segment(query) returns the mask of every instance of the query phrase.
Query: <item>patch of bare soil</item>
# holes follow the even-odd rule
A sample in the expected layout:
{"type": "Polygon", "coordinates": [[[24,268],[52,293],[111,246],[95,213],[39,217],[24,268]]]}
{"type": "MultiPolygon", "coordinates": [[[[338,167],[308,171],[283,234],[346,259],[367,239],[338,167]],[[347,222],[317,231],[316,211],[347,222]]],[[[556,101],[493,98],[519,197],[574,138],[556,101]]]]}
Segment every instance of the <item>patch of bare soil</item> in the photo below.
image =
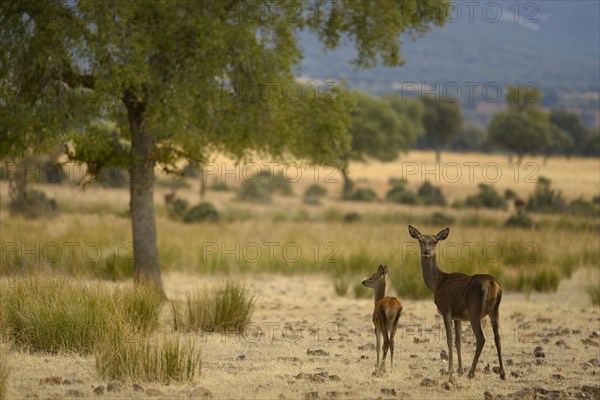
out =
{"type": "MultiPolygon", "coordinates": [[[[374,346],[375,340],[371,321],[372,301],[336,296],[329,276],[250,276],[242,278],[260,291],[253,322],[242,335],[197,335],[202,344],[202,376],[193,384],[162,385],[142,382],[109,382],[99,380],[94,371],[94,357],[38,355],[12,350],[7,351],[10,370],[8,398],[52,399],[85,398],[158,398],[281,398],[324,399],[360,398],[529,399],[600,399],[600,308],[592,305],[583,289],[590,276],[597,277],[597,271],[580,270],[571,281],[562,282],[556,294],[532,294],[528,299],[524,294],[505,293],[500,309],[506,380],[502,381],[497,374],[497,358],[489,320],[484,320],[487,341],[481,356],[475,379],[469,380],[466,375],[449,377],[444,372],[447,368],[447,350],[443,324],[431,300],[414,301],[402,298],[404,310],[396,338],[395,365],[381,374],[373,375],[376,357],[374,346]]],[[[173,274],[165,277],[165,285],[170,298],[183,297],[186,291],[209,282],[217,282],[217,278],[173,274]]],[[[470,367],[475,347],[469,324],[463,324],[463,364],[470,367]]],[[[168,307],[165,307],[164,324],[168,323],[168,307]]]]}

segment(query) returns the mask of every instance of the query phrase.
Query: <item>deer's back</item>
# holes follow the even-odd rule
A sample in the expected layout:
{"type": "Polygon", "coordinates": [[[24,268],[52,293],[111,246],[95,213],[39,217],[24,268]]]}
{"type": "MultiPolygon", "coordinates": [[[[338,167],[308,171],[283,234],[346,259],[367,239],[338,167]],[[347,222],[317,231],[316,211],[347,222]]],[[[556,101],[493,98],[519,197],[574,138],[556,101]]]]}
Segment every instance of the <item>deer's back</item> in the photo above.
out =
{"type": "MultiPolygon", "coordinates": [[[[496,296],[502,292],[501,287],[493,276],[486,274],[468,275],[460,273],[451,273],[445,275],[439,283],[435,296],[435,303],[439,311],[443,315],[450,311],[454,319],[469,320],[467,303],[483,300],[485,302],[492,301],[496,296]]],[[[487,311],[487,307],[484,307],[484,311],[487,311]]]]}

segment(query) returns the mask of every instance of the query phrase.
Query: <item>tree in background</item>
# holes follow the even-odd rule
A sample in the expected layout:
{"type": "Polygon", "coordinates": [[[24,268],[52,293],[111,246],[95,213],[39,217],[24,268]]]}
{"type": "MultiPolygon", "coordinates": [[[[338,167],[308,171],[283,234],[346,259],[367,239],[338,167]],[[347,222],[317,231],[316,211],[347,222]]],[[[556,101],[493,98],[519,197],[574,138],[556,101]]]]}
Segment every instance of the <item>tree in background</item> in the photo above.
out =
{"type": "Polygon", "coordinates": [[[450,148],[455,151],[464,152],[480,151],[484,150],[485,145],[487,142],[487,135],[485,130],[478,125],[468,123],[463,125],[461,132],[449,144],[450,148]]]}
{"type": "Polygon", "coordinates": [[[344,181],[343,190],[344,195],[350,193],[353,187],[352,183],[348,176],[348,163],[351,159],[360,161],[364,161],[365,157],[370,157],[384,162],[396,160],[400,152],[409,150],[414,143],[419,130],[419,122],[418,118],[421,112],[419,103],[413,100],[403,100],[398,96],[392,96],[377,98],[361,92],[356,92],[356,108],[352,113],[352,123],[350,127],[350,133],[352,138],[350,151],[341,160],[340,170],[344,181]]]}
{"type": "Polygon", "coordinates": [[[353,62],[357,68],[373,67],[379,62],[388,66],[401,65],[400,48],[402,34],[415,35],[428,31],[432,24],[443,25],[447,10],[447,0],[421,0],[364,2],[342,1],[323,4],[306,0],[281,3],[255,0],[249,17],[243,2],[187,1],[158,2],[102,1],[81,0],[77,2],[40,0],[36,1],[4,1],[0,3],[0,47],[2,94],[1,157],[16,157],[61,142],[67,146],[70,158],[96,166],[89,171],[99,173],[99,166],[116,165],[128,168],[131,177],[130,194],[135,283],[151,283],[162,291],[153,197],[156,166],[168,172],[179,172],[175,161],[185,159],[203,163],[212,152],[219,151],[240,160],[258,151],[278,157],[288,154],[318,163],[334,162],[347,153],[350,100],[343,91],[324,88],[308,91],[294,83],[293,68],[302,59],[296,36],[301,29],[311,29],[327,48],[335,48],[343,37],[355,43],[357,54],[353,62]]]}
{"type": "Polygon", "coordinates": [[[440,163],[441,157],[441,148],[447,144],[461,132],[463,119],[459,102],[441,98],[434,98],[430,96],[423,97],[424,110],[422,122],[425,132],[425,137],[429,138],[434,144],[436,155],[436,161],[440,163]]]}
{"type": "Polygon", "coordinates": [[[525,155],[540,151],[544,151],[552,146],[551,128],[547,114],[543,113],[539,108],[542,97],[541,90],[534,86],[508,86],[507,90],[506,99],[508,111],[495,114],[488,128],[488,137],[490,142],[505,148],[509,151],[509,161],[511,153],[517,153],[519,164],[525,155]]]}
{"type": "Polygon", "coordinates": [[[586,141],[588,134],[588,130],[581,121],[579,115],[565,110],[552,110],[550,114],[550,123],[564,131],[569,135],[572,140],[571,147],[564,150],[570,155],[571,150],[579,154],[583,154],[586,149],[586,141]]]}

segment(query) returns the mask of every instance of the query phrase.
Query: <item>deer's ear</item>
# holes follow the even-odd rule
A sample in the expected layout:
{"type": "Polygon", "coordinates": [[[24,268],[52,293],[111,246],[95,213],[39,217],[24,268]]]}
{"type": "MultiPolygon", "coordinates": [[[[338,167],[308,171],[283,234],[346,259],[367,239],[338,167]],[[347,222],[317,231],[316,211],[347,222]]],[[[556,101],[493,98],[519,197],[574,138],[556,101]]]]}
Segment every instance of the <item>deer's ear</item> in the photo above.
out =
{"type": "Polygon", "coordinates": [[[387,274],[389,271],[387,265],[383,265],[383,269],[385,274],[387,274]]]}
{"type": "Polygon", "coordinates": [[[408,229],[410,236],[418,240],[422,236],[420,232],[415,228],[409,224],[408,229]]]}
{"type": "Polygon", "coordinates": [[[378,274],[382,275],[386,273],[387,272],[385,267],[382,265],[380,265],[378,269],[378,274]]]}
{"type": "Polygon", "coordinates": [[[439,241],[443,240],[447,238],[449,234],[449,228],[447,228],[441,231],[436,235],[436,239],[439,241]]]}

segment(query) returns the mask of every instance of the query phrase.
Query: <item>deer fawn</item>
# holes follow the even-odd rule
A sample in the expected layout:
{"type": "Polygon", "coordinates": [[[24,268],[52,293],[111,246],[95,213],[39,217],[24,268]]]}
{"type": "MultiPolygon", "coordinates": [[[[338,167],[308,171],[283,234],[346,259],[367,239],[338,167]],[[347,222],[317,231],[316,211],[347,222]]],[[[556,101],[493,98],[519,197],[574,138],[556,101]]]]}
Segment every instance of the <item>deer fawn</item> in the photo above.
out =
{"type": "Polygon", "coordinates": [[[380,265],[378,271],[362,282],[364,286],[374,289],[374,300],[375,302],[373,316],[373,321],[375,329],[377,358],[376,371],[381,370],[385,370],[385,360],[388,350],[390,350],[390,357],[391,365],[393,368],[394,338],[398,326],[398,322],[403,308],[399,300],[392,297],[385,297],[386,278],[388,271],[387,266],[380,265]],[[384,338],[383,349],[383,358],[380,366],[380,343],[382,333],[384,338]]]}
{"type": "Polygon", "coordinates": [[[421,254],[421,263],[424,281],[426,285],[434,294],[434,301],[444,321],[447,338],[449,364],[447,373],[452,374],[453,366],[452,343],[452,321],[454,321],[455,335],[455,341],[458,357],[458,373],[462,375],[461,344],[461,321],[470,321],[476,340],[476,351],[468,377],[473,378],[478,360],[485,342],[484,335],[481,326],[481,321],[486,315],[490,316],[499,362],[501,379],[506,379],[502,361],[500,336],[498,331],[499,315],[499,307],[502,296],[502,287],[492,275],[467,275],[460,273],[445,273],[438,268],[435,257],[435,248],[438,242],[447,238],[449,233],[449,228],[444,229],[436,235],[423,235],[415,228],[409,225],[408,229],[411,236],[419,241],[421,254]]]}

